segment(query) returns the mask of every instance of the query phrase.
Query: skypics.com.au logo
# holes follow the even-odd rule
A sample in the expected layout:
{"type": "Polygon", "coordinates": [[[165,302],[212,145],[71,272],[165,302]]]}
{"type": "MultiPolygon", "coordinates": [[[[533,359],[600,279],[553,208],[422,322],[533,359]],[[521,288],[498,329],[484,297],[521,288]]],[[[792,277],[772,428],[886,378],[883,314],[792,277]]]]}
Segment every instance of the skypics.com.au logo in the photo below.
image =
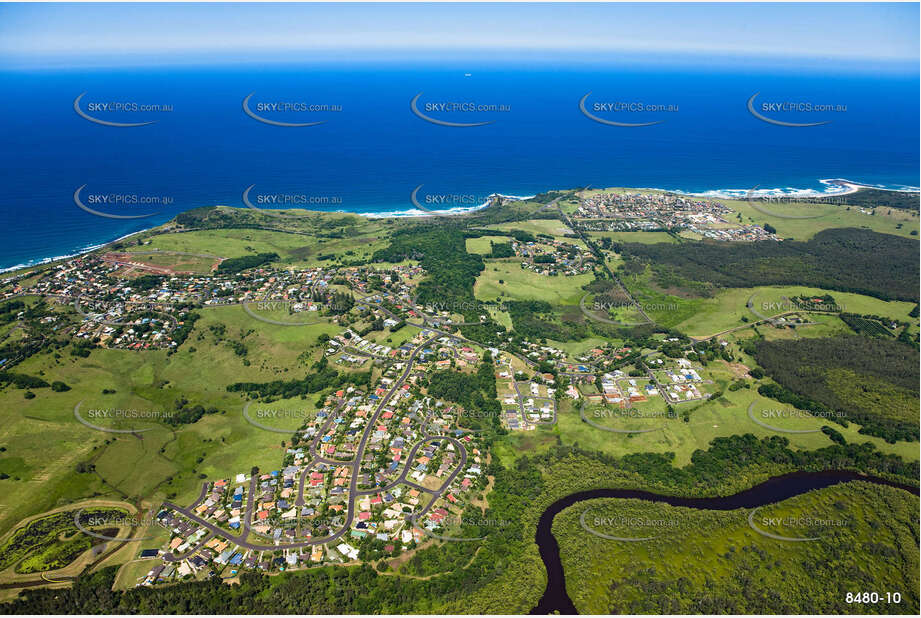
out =
{"type": "Polygon", "coordinates": [[[306,422],[317,418],[316,410],[284,408],[272,408],[261,406],[251,409],[252,402],[247,402],[242,410],[242,416],[247,423],[265,431],[290,435],[306,422]],[[287,429],[267,424],[272,421],[281,423],[296,424],[293,429],[287,429]]]}
{"type": "Polygon", "coordinates": [[[344,202],[343,197],[336,195],[316,195],[304,193],[254,193],[255,184],[250,184],[242,193],[242,202],[248,208],[259,211],[266,215],[283,219],[290,219],[302,217],[304,215],[288,214],[281,212],[272,212],[276,210],[295,209],[313,210],[320,206],[324,210],[331,208],[340,208],[344,202]]]}
{"type": "Polygon", "coordinates": [[[173,112],[173,104],[140,102],[128,99],[124,100],[109,100],[105,101],[96,99],[82,100],[88,94],[85,90],[73,100],[73,108],[77,115],[95,124],[110,127],[127,128],[147,126],[156,123],[157,119],[149,119],[161,113],[173,112]],[[129,122],[125,121],[132,117],[145,119],[129,122]]]}
{"type": "Polygon", "coordinates": [[[784,127],[814,127],[829,124],[831,120],[824,120],[809,122],[794,122],[793,118],[799,118],[806,114],[816,113],[825,116],[837,113],[847,112],[847,104],[800,100],[768,100],[755,103],[761,92],[754,93],[748,100],[746,106],[749,112],[756,118],[766,123],[784,127]]]}
{"type": "Polygon", "coordinates": [[[124,220],[141,219],[157,215],[160,211],[133,214],[139,209],[146,210],[160,206],[170,206],[174,204],[174,197],[166,195],[152,195],[133,193],[109,192],[89,192],[85,195],[81,195],[88,184],[83,184],[74,191],[73,200],[76,206],[87,213],[103,218],[124,220]]]}
{"type": "Polygon", "coordinates": [[[410,201],[415,208],[424,213],[439,216],[459,215],[489,206],[500,197],[496,193],[488,194],[469,192],[455,192],[425,193],[421,191],[425,184],[419,184],[412,191],[410,195],[410,201]]]}
{"type": "Polygon", "coordinates": [[[152,422],[169,421],[175,415],[171,412],[161,410],[125,409],[105,407],[98,407],[88,408],[85,412],[81,412],[82,400],[75,405],[73,412],[75,419],[84,426],[100,432],[122,434],[139,434],[153,429],[153,427],[141,429],[135,427],[129,428],[116,428],[95,424],[100,422],[124,421],[131,425],[141,422],[152,422]]]}
{"type": "Polygon", "coordinates": [[[596,123],[616,127],[644,127],[657,125],[666,121],[660,118],[663,114],[679,112],[679,106],[675,103],[652,102],[640,100],[623,100],[587,102],[592,92],[588,92],[579,100],[579,109],[582,114],[596,123]],[[643,120],[647,118],[657,118],[650,120],[643,120]]]}
{"type": "Polygon", "coordinates": [[[593,507],[588,507],[581,514],[579,520],[580,526],[588,533],[599,538],[621,542],[641,542],[653,540],[663,535],[669,530],[673,530],[681,527],[681,520],[676,517],[665,518],[642,515],[627,515],[619,513],[597,514],[589,515],[593,507]]]}
{"type": "Polygon", "coordinates": [[[438,126],[461,128],[477,127],[492,124],[495,120],[496,114],[511,112],[511,106],[505,103],[485,102],[473,100],[421,100],[424,93],[420,92],[410,101],[410,108],[413,115],[425,121],[438,126]],[[466,121],[467,119],[480,118],[492,118],[488,120],[466,121]]]}
{"type": "Polygon", "coordinates": [[[348,306],[331,301],[323,300],[246,300],[241,303],[242,308],[251,318],[268,324],[291,327],[298,326],[306,326],[324,323],[336,314],[349,310],[348,306]]]}
{"type": "Polygon", "coordinates": [[[333,103],[324,103],[293,99],[278,99],[274,100],[262,98],[254,99],[256,91],[248,94],[242,101],[242,110],[250,118],[264,124],[277,127],[300,128],[320,125],[329,121],[328,116],[317,120],[318,116],[342,112],[342,105],[333,103]],[[305,120],[295,120],[295,118],[305,118],[305,120]]]}

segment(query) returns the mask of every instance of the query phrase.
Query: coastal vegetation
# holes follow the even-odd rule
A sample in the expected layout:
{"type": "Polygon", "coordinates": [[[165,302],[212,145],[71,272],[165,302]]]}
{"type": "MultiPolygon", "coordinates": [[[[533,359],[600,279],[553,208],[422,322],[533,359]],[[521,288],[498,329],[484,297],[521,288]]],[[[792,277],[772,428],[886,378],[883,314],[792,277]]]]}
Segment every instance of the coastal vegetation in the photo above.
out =
{"type": "Polygon", "coordinates": [[[795,241],[720,244],[711,242],[655,244],[630,243],[618,244],[615,250],[627,261],[625,268],[629,273],[631,263],[639,265],[651,264],[658,283],[663,288],[682,288],[702,296],[712,296],[719,288],[773,285],[805,285],[868,295],[885,300],[900,300],[917,302],[919,279],[916,241],[866,230],[850,229],[824,230],[807,242],[795,241]]]}
{"type": "Polygon", "coordinates": [[[598,499],[571,506],[556,517],[552,529],[560,545],[568,592],[580,613],[609,614],[918,614],[918,553],[904,551],[918,537],[918,497],[902,490],[858,481],[814,491],[757,510],[754,526],[769,533],[792,538],[815,538],[813,542],[783,541],[760,534],[748,523],[752,509],[721,511],[685,508],[638,500],[598,499]],[[881,591],[875,603],[847,601],[858,591],[881,591]],[[585,529],[622,538],[650,538],[644,541],[618,541],[597,537],[585,529]]]}
{"type": "MultiPolygon", "coordinates": [[[[370,565],[313,569],[269,577],[256,573],[243,574],[239,584],[228,586],[216,579],[121,592],[110,590],[115,568],[82,575],[72,588],[59,590],[28,589],[14,602],[3,607],[9,613],[86,613],[91,609],[118,612],[130,608],[148,613],[169,613],[192,607],[221,614],[236,611],[271,613],[364,612],[379,613],[527,613],[544,590],[543,570],[533,541],[537,519],[550,503],[573,492],[602,487],[641,488],[676,495],[704,496],[727,495],[791,469],[852,469],[891,476],[915,484],[919,468],[863,447],[838,445],[800,455],[788,449],[785,438],[758,440],[751,435],[715,440],[709,450],[696,453],[694,462],[680,469],[673,466],[668,457],[639,455],[616,458],[559,446],[533,458],[521,457],[512,468],[491,464],[486,471],[495,481],[483,519],[496,524],[479,527],[484,539],[457,549],[435,545],[419,551],[412,572],[426,574],[424,579],[377,571],[370,565]]],[[[815,556],[794,557],[791,568],[809,569],[815,556]]],[[[910,590],[902,594],[910,602],[910,590]]]]}
{"type": "Polygon", "coordinates": [[[758,390],[761,394],[792,404],[801,409],[814,411],[846,426],[847,422],[862,424],[861,433],[883,437],[888,441],[919,439],[919,352],[917,347],[892,340],[855,336],[839,336],[785,341],[758,341],[754,348],[754,355],[758,362],[779,385],[764,385],[758,390]]]}
{"type": "MultiPolygon", "coordinates": [[[[112,590],[113,568],[83,573],[71,589],[27,590],[5,611],[285,613],[509,613],[530,611],[544,590],[544,571],[533,540],[537,520],[549,503],[576,491],[613,486],[695,497],[732,494],[773,476],[798,471],[850,470],[917,485],[917,319],[917,241],[860,229],[821,230],[811,240],[749,243],[695,242],[659,231],[589,234],[589,247],[614,268],[568,277],[536,276],[511,257],[511,242],[581,241],[553,209],[535,210],[568,192],[558,192],[449,220],[369,220],[339,213],[309,213],[290,221],[249,209],[203,208],[177,217],[174,228],[142,234],[145,249],[201,252],[223,258],[218,272],[234,273],[258,267],[418,264],[425,270],[411,279],[418,302],[446,308],[469,323],[437,327],[468,338],[475,349],[495,346],[523,357],[531,342],[585,355],[594,347],[626,348],[617,367],[635,378],[645,375],[644,355],[656,350],[669,359],[686,356],[707,369],[706,399],[678,404],[657,432],[613,434],[582,422],[577,401],[562,396],[568,383],[556,363],[511,361],[510,372],[544,373],[559,381],[556,422],[527,433],[501,430],[496,374],[503,369],[487,351],[475,371],[433,370],[417,383],[427,394],[463,407],[456,424],[489,433],[483,467],[491,489],[475,486],[476,498],[465,513],[499,524],[458,531],[481,542],[420,543],[407,558],[362,545],[363,566],[323,567],[271,576],[246,572],[232,585],[208,579],[122,592],[112,590]],[[826,312],[807,328],[753,325],[760,304],[828,297],[846,313],[826,312]],[[624,283],[656,324],[628,327],[588,319],[579,301],[630,304],[617,283],[624,283]],[[807,411],[827,409],[844,419],[811,417],[778,420],[777,426],[810,431],[782,436],[744,414],[750,405],[807,411]],[[738,327],[745,329],[695,344],[688,336],[709,336],[738,327]],[[844,335],[852,329],[874,337],[844,335]]],[[[10,335],[2,343],[18,364],[0,373],[0,404],[9,411],[0,435],[0,467],[8,497],[0,518],[1,533],[23,518],[89,496],[193,502],[203,478],[224,478],[239,471],[277,468],[280,436],[253,428],[240,413],[247,400],[314,409],[331,391],[351,384],[368,388],[387,361],[346,368],[326,361],[325,344],[348,324],[363,337],[397,348],[419,332],[418,316],[404,317],[385,330],[382,319],[360,313],[341,277],[330,288],[333,300],[320,323],[291,328],[252,319],[239,305],[186,307],[173,350],[118,351],[86,342],[73,343],[42,319],[80,320],[69,307],[16,299],[0,306],[0,325],[8,335],[22,318],[43,334],[33,348],[10,335]],[[138,438],[97,433],[73,420],[75,404],[172,410],[178,414],[138,438]],[[42,480],[41,495],[24,487],[42,480]]],[[[715,536],[694,546],[719,565],[765,580],[758,584],[727,579],[722,571],[685,579],[670,566],[679,559],[660,546],[649,559],[667,562],[654,572],[620,573],[604,587],[570,594],[581,611],[652,610],[635,591],[678,590],[673,610],[757,611],[777,581],[764,571],[778,560],[789,573],[804,573],[823,560],[853,571],[854,563],[820,547],[783,559],[719,517],[698,513],[715,536]]],[[[890,525],[879,547],[868,544],[864,527],[846,538],[873,555],[888,556],[891,540],[911,534],[890,525]]],[[[592,574],[602,562],[576,545],[566,545],[567,571],[592,574]]],[[[855,574],[855,585],[899,585],[889,570],[855,574]]],[[[778,607],[807,612],[805,592],[779,595],[778,607]]],[[[603,419],[601,426],[639,428],[656,422],[603,419]]],[[[136,277],[137,288],[155,292],[163,276],[136,277]]],[[[664,401],[636,402],[637,410],[665,410],[664,401]]],[[[905,608],[917,609],[917,591],[904,590],[905,608]]],[[[910,552],[893,563],[905,571],[918,557],[910,552]]],[[[34,563],[50,569],[69,550],[34,563]]],[[[369,278],[366,292],[382,290],[384,280],[369,278]]],[[[629,308],[614,312],[625,321],[639,317],[629,308]]],[[[830,603],[828,611],[857,611],[830,603]]],[[[396,300],[380,305],[396,312],[396,300]]],[[[899,514],[906,505],[891,501],[899,514]]]]}
{"type": "Polygon", "coordinates": [[[279,259],[278,254],[273,252],[267,252],[238,258],[230,258],[223,261],[218,267],[218,272],[226,274],[236,273],[248,269],[264,265],[279,259]]]}

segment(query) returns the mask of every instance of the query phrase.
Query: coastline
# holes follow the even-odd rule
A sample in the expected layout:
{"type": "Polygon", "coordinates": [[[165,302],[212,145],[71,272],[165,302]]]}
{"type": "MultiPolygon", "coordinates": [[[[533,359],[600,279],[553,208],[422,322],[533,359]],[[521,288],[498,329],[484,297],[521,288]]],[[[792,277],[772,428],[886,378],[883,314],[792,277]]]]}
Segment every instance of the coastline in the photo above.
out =
{"type": "Polygon", "coordinates": [[[869,189],[885,191],[912,193],[918,193],[920,188],[902,185],[898,187],[888,187],[880,185],[863,183],[841,178],[831,178],[827,179],[819,179],[818,182],[825,186],[827,190],[805,189],[793,187],[775,188],[761,188],[757,185],[748,189],[717,189],[699,192],[684,193],[688,195],[721,199],[744,199],[748,197],[799,197],[808,198],[841,196],[855,193],[862,189],[869,189]]]}
{"type": "Polygon", "coordinates": [[[8,267],[0,267],[0,275],[20,270],[31,268],[48,264],[62,260],[70,259],[91,253],[106,246],[148,231],[160,226],[159,225],[130,233],[108,241],[88,246],[73,253],[52,257],[38,258],[30,262],[8,267]]]}
{"type": "MultiPolygon", "coordinates": [[[[714,189],[701,192],[690,192],[679,189],[672,189],[653,187],[630,187],[637,190],[660,191],[689,196],[713,199],[740,200],[750,197],[798,197],[809,198],[850,195],[862,189],[868,189],[919,194],[920,188],[902,185],[895,187],[864,183],[841,178],[817,179],[825,187],[825,191],[792,187],[776,188],[722,189],[714,189]]],[[[36,258],[27,262],[7,267],[0,267],[0,275],[74,258],[91,253],[112,244],[149,231],[164,224],[161,223],[114,239],[86,246],[71,253],[50,257],[36,258]]],[[[338,210],[332,211],[375,219],[425,217],[435,215],[415,208],[396,210],[364,212],[338,210]]],[[[459,215],[477,211],[489,206],[489,201],[476,206],[451,208],[440,212],[449,215],[459,215]]],[[[495,193],[492,195],[515,200],[527,200],[535,195],[516,195],[495,193]]]]}

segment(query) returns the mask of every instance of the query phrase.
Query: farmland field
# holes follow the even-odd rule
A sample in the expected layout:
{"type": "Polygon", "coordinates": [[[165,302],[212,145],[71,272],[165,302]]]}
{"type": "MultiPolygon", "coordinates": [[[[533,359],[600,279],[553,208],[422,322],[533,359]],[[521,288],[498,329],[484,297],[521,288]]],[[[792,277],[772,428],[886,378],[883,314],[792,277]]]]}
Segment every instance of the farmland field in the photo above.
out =
{"type": "MultiPolygon", "coordinates": [[[[63,381],[72,389],[61,393],[36,388],[34,399],[23,399],[23,391],[8,387],[0,392],[0,404],[14,412],[0,428],[0,443],[8,449],[0,463],[17,484],[43,486],[42,492],[9,492],[0,511],[0,533],[27,514],[94,491],[108,497],[174,495],[181,499],[197,494],[199,473],[222,478],[257,465],[269,467],[278,464],[282,436],[256,428],[242,418],[243,399],[225,390],[226,385],[242,380],[265,381],[304,374],[308,366],[298,359],[305,349],[318,354],[317,336],[337,331],[327,323],[298,327],[275,326],[253,319],[238,306],[201,309],[202,316],[185,345],[169,359],[164,351],[94,350],[85,363],[69,357],[59,360],[45,354],[25,360],[19,370],[63,381]],[[120,409],[167,414],[172,410],[177,392],[194,404],[201,403],[216,407],[220,413],[205,416],[195,423],[174,428],[143,420],[137,427],[149,428],[142,441],[129,435],[104,434],[82,425],[74,419],[74,406],[83,401],[81,409],[120,409]],[[248,351],[246,358],[238,356],[224,341],[218,341],[209,327],[223,323],[227,333],[250,333],[243,338],[248,351]],[[92,460],[99,475],[76,472],[78,463],[92,460]],[[101,395],[103,389],[113,390],[115,394],[101,395]],[[200,362],[203,354],[213,362],[200,362]]],[[[133,425],[124,419],[96,422],[116,429],[133,425]]],[[[314,398],[308,401],[291,402],[312,407],[314,398]]]]}
{"type": "Polygon", "coordinates": [[[528,270],[521,267],[519,261],[490,261],[483,272],[478,278],[474,290],[478,300],[543,300],[555,305],[575,306],[585,293],[580,287],[591,282],[593,277],[589,274],[570,276],[539,276],[528,270]]]}
{"type": "MultiPolygon", "coordinates": [[[[711,440],[717,437],[750,433],[758,437],[782,436],[790,441],[792,449],[812,450],[834,444],[830,438],[820,431],[823,425],[831,425],[849,441],[858,444],[868,442],[881,452],[894,453],[906,459],[915,461],[919,459],[917,443],[901,442],[890,444],[879,438],[858,434],[859,426],[853,423],[845,428],[823,419],[796,412],[792,407],[758,395],[754,388],[727,392],[720,399],[702,402],[681,403],[675,406],[678,419],[622,419],[618,418],[598,419],[592,416],[589,408],[585,414],[593,421],[620,429],[649,428],[655,425],[662,428],[654,432],[631,434],[612,433],[591,426],[580,420],[578,403],[566,401],[558,408],[558,424],[555,430],[564,444],[578,444],[584,448],[601,451],[616,456],[623,456],[633,452],[675,453],[674,465],[680,466],[688,464],[695,449],[706,449],[711,440]],[[755,406],[753,413],[756,418],[782,430],[810,430],[812,433],[789,433],[769,429],[759,425],[748,416],[747,409],[753,402],[755,406]],[[681,418],[685,410],[689,410],[689,419],[686,423],[681,418]],[[768,418],[761,413],[767,410],[774,415],[768,418]]],[[[660,397],[655,397],[658,401],[652,405],[654,413],[665,409],[660,397]]]]}

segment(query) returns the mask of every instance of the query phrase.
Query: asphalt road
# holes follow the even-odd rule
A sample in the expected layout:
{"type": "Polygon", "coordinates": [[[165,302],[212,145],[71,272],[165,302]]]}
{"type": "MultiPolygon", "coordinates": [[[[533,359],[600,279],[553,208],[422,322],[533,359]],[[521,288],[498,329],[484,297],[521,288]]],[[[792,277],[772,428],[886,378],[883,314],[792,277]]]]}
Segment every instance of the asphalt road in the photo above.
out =
{"type": "MultiPolygon", "coordinates": [[[[176,562],[186,559],[202,548],[207,539],[214,535],[222,536],[240,547],[256,551],[271,551],[279,549],[296,549],[335,541],[349,531],[355,516],[355,503],[358,497],[379,493],[402,483],[432,494],[431,502],[415,517],[423,516],[444,493],[464,468],[467,460],[466,450],[461,442],[449,436],[427,436],[413,447],[407,459],[407,464],[398,479],[385,487],[362,491],[358,491],[358,477],[369,437],[377,423],[378,418],[395,393],[399,391],[412,370],[415,359],[422,350],[441,335],[428,338],[415,348],[407,362],[404,372],[380,402],[366,426],[351,464],[352,470],[346,519],[341,529],[331,535],[293,543],[261,544],[246,540],[250,533],[253,512],[256,503],[257,475],[251,478],[242,530],[238,536],[230,536],[227,531],[195,514],[191,508],[182,507],[167,501],[163,501],[163,507],[175,510],[212,533],[194,548],[185,554],[177,556],[168,551],[162,558],[168,562],[176,562]],[[416,452],[423,444],[434,439],[443,439],[453,442],[460,455],[460,463],[438,490],[431,490],[405,480],[416,452]]],[[[302,483],[298,500],[302,501],[303,486],[306,470],[301,477],[302,483]]],[[[205,484],[196,505],[202,501],[207,489],[205,484]]],[[[324,428],[324,432],[334,418],[332,416],[324,428]]],[[[314,460],[307,466],[308,470],[318,461],[314,460]]],[[[349,462],[331,462],[338,465],[349,462]]]]}

